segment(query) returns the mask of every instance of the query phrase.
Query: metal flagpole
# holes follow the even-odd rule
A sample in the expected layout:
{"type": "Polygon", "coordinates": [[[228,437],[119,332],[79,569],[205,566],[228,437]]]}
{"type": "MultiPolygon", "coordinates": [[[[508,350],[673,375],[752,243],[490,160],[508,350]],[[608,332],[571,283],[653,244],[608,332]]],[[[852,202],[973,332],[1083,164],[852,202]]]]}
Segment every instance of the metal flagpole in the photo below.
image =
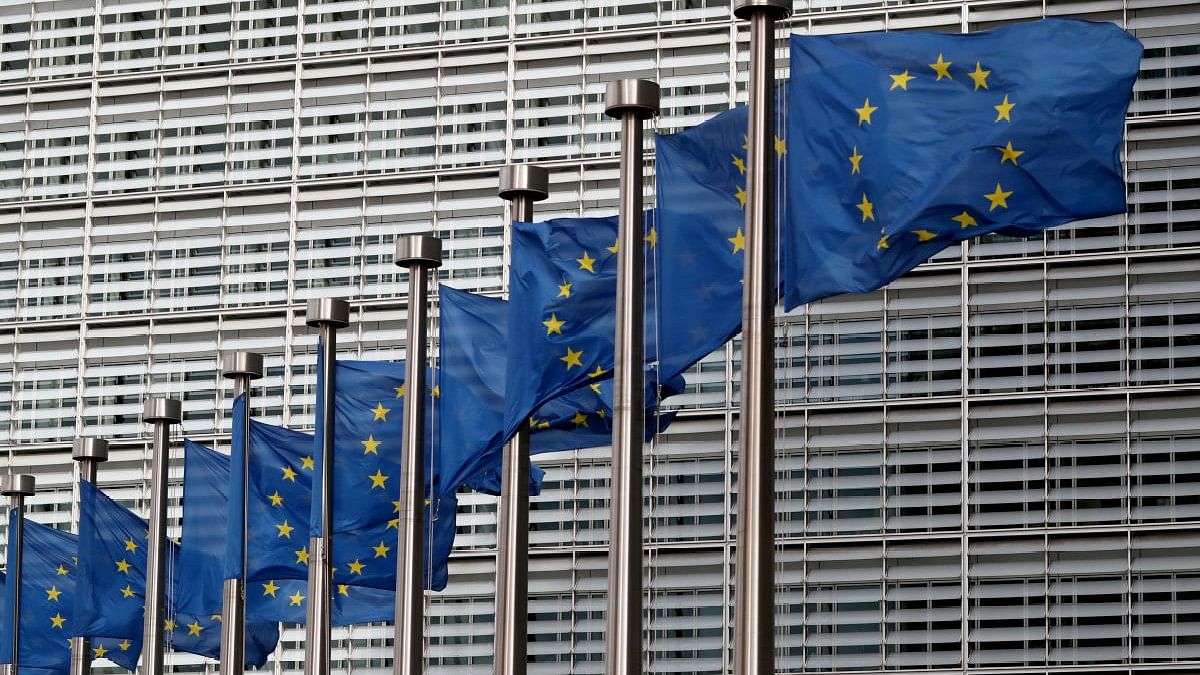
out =
{"type": "Polygon", "coordinates": [[[403,424],[397,556],[393,671],[395,675],[417,675],[422,672],[423,606],[424,582],[424,548],[425,452],[424,441],[425,419],[428,299],[427,294],[427,272],[442,265],[441,240],[431,235],[411,235],[398,239],[393,263],[409,270],[406,352],[406,392],[403,403],[403,424]]]}
{"type": "Polygon", "coordinates": [[[332,584],[331,562],[332,558],[333,495],[334,383],[336,364],[336,330],[349,324],[349,304],[345,300],[333,298],[309,299],[306,308],[306,325],[318,328],[320,339],[322,378],[324,387],[321,410],[317,411],[322,425],[321,450],[322,470],[319,483],[314,483],[314,491],[320,489],[321,516],[319,532],[310,536],[309,547],[308,603],[306,617],[306,631],[304,675],[329,675],[331,660],[332,584]]]}
{"type": "Polygon", "coordinates": [[[609,559],[605,668],[606,675],[625,675],[641,672],[643,527],[644,365],[644,328],[645,282],[643,192],[643,120],[658,114],[660,95],[658,84],[646,80],[626,79],[607,83],[606,114],[621,120],[621,142],[616,319],[613,408],[611,527],[609,559]]]}
{"type": "Polygon", "coordinates": [[[9,626],[17,628],[11,629],[11,641],[12,657],[8,672],[12,675],[17,675],[20,671],[20,644],[21,586],[23,559],[23,546],[24,504],[25,498],[33,495],[35,491],[35,476],[26,474],[4,476],[0,481],[0,494],[9,497],[9,524],[13,522],[13,513],[16,515],[16,527],[9,530],[8,537],[8,545],[13,551],[13,569],[8,570],[9,597],[11,601],[10,608],[9,626]]]}
{"type": "MultiPolygon", "coordinates": [[[[529,477],[530,470],[528,425],[524,424],[504,447],[502,482],[498,516],[494,654],[496,675],[525,675],[527,668],[527,656],[529,477]]],[[[511,220],[527,222],[533,219],[533,203],[548,198],[548,173],[546,169],[528,164],[516,164],[503,167],[499,177],[499,197],[510,202],[511,220]]]]}
{"type": "MultiPolygon", "coordinates": [[[[108,443],[104,439],[80,436],[74,439],[72,459],[77,463],[77,475],[72,523],[73,530],[78,534],[81,515],[79,511],[78,480],[82,479],[94,484],[97,479],[98,465],[108,459],[108,443]]],[[[89,675],[92,657],[89,637],[74,637],[71,641],[70,675],[89,675]]]]}
{"type": "Polygon", "coordinates": [[[138,673],[142,675],[162,675],[164,664],[164,615],[165,611],[167,542],[166,529],[170,425],[181,422],[181,404],[178,400],[162,398],[146,398],[142,422],[154,424],[151,471],[151,494],[145,607],[143,631],[143,651],[138,673]]]}
{"type": "Polygon", "coordinates": [[[240,573],[236,579],[225,579],[223,583],[220,661],[220,675],[241,675],[244,669],[245,632],[245,586],[247,551],[247,493],[249,478],[249,430],[250,426],[249,403],[250,381],[260,378],[263,372],[263,358],[261,354],[239,351],[224,354],[222,361],[222,375],[234,380],[234,397],[247,394],[246,413],[243,417],[242,436],[244,444],[241,467],[231,467],[231,471],[241,471],[242,494],[239,499],[230,494],[240,513],[242,538],[241,547],[240,573]]]}
{"type": "Polygon", "coordinates": [[[734,15],[751,23],[747,184],[748,199],[745,210],[745,251],[740,428],[739,444],[733,673],[737,675],[770,675],[774,670],[774,316],[777,297],[774,266],[776,257],[774,119],[774,25],[790,13],[791,0],[734,0],[734,15]]]}

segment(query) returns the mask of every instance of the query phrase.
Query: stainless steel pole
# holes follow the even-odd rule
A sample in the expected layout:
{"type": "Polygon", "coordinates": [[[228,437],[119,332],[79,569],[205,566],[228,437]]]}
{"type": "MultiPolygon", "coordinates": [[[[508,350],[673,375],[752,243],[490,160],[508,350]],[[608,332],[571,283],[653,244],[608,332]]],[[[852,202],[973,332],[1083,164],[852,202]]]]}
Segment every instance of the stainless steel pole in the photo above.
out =
{"type": "Polygon", "coordinates": [[[8,570],[7,583],[11,585],[9,592],[11,600],[9,625],[15,627],[11,632],[11,641],[12,657],[9,673],[16,675],[20,672],[20,647],[21,585],[23,561],[23,544],[24,506],[25,498],[33,495],[35,491],[35,476],[26,474],[17,474],[4,476],[0,481],[0,494],[9,497],[9,524],[13,522],[13,515],[15,511],[17,527],[10,529],[8,536],[8,546],[13,548],[13,569],[8,570]]]}
{"type": "MultiPolygon", "coordinates": [[[[494,653],[495,675],[525,675],[527,668],[528,561],[529,483],[529,429],[524,425],[504,447],[502,482],[498,516],[494,653]]],[[[510,221],[531,221],[533,217],[533,203],[548,198],[548,173],[546,169],[528,164],[514,164],[501,168],[498,196],[510,202],[510,221]]]]}
{"type": "Polygon", "coordinates": [[[331,563],[332,557],[333,494],[334,382],[336,363],[336,329],[349,325],[349,305],[347,301],[334,298],[309,299],[306,309],[306,324],[318,328],[321,342],[322,376],[324,387],[321,409],[317,411],[322,424],[322,470],[319,483],[314,483],[314,490],[320,489],[320,495],[314,494],[322,505],[320,532],[311,534],[309,542],[309,555],[308,596],[304,671],[305,675],[329,675],[331,662],[332,581],[331,563]]]}
{"type": "Polygon", "coordinates": [[[142,675],[162,675],[164,664],[164,618],[167,587],[165,574],[168,541],[166,531],[168,473],[170,444],[170,425],[181,422],[181,404],[178,400],[162,398],[146,398],[142,422],[154,424],[151,471],[151,494],[144,622],[143,629],[143,651],[138,673],[142,675]]]}
{"type": "Polygon", "coordinates": [[[643,193],[643,121],[659,112],[660,90],[656,83],[644,80],[626,79],[607,83],[606,114],[621,119],[621,143],[617,282],[613,409],[611,529],[609,554],[605,675],[627,675],[641,672],[642,664],[643,456],[644,437],[645,281],[643,193]]]}
{"type": "Polygon", "coordinates": [[[234,397],[247,394],[247,405],[242,427],[242,437],[246,446],[242,453],[242,462],[240,466],[231,466],[231,471],[241,471],[242,494],[239,501],[235,495],[229,495],[239,509],[242,533],[240,571],[238,578],[224,580],[222,591],[222,619],[221,632],[220,675],[241,675],[244,669],[245,655],[245,585],[247,553],[247,488],[249,480],[249,391],[251,381],[261,377],[263,372],[263,358],[261,354],[241,351],[223,354],[222,375],[234,380],[234,397]]]}
{"type": "MultiPolygon", "coordinates": [[[[78,534],[81,515],[79,509],[78,480],[82,479],[94,484],[97,478],[98,464],[108,460],[108,444],[104,439],[80,436],[74,439],[72,459],[77,463],[77,476],[72,517],[72,528],[78,534]]],[[[92,659],[90,639],[86,637],[74,637],[71,641],[71,652],[70,675],[88,675],[92,659]]]]}
{"type": "Polygon", "coordinates": [[[404,397],[397,558],[393,671],[394,675],[419,675],[422,671],[423,604],[424,586],[424,551],[425,449],[424,445],[426,382],[425,370],[427,350],[427,271],[441,266],[441,240],[431,235],[411,235],[397,240],[394,263],[409,270],[406,353],[406,393],[404,397]]]}
{"type": "Polygon", "coordinates": [[[739,445],[733,673],[737,675],[769,675],[774,672],[774,317],[777,296],[774,270],[776,233],[775,214],[774,90],[775,21],[790,14],[791,0],[734,0],[734,15],[751,22],[747,183],[748,199],[745,210],[745,257],[742,354],[742,373],[739,445]]]}

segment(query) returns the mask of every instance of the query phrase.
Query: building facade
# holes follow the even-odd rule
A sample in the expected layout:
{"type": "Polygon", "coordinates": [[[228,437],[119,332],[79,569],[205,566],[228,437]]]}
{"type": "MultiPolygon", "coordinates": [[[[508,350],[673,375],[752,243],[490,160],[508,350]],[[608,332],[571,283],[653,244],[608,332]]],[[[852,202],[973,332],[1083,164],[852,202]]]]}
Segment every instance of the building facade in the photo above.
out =
{"type": "MultiPolygon", "coordinates": [[[[0,2],[0,403],[3,464],[38,476],[33,518],[66,526],[71,514],[71,439],[78,433],[111,439],[113,460],[100,469],[101,486],[137,509],[148,504],[149,441],[139,413],[147,393],[183,399],[187,437],[228,449],[232,386],[217,373],[218,352],[244,348],[266,354],[267,374],[255,387],[254,413],[265,421],[309,429],[313,423],[316,336],[304,323],[304,301],[327,294],[353,300],[353,321],[338,337],[345,357],[402,359],[405,276],[390,261],[396,236],[433,229],[445,242],[444,284],[503,294],[506,246],[496,171],[505,162],[538,162],[550,168],[552,197],[536,207],[539,216],[612,214],[617,201],[617,123],[603,116],[604,82],[621,77],[655,78],[664,90],[658,133],[687,128],[745,99],[747,30],[723,0],[61,0],[0,2]]],[[[1128,214],[1056,229],[1030,241],[989,237],[953,248],[881,292],[823,300],[778,321],[778,673],[1147,673],[1200,671],[1200,214],[1200,6],[1183,0],[814,0],[798,3],[780,38],[780,76],[786,75],[785,33],[923,29],[956,32],[1053,15],[1117,22],[1142,40],[1147,50],[1127,123],[1128,214]]],[[[694,368],[678,421],[647,451],[646,673],[723,673],[729,668],[739,359],[736,341],[694,368]]],[[[539,457],[548,481],[531,514],[531,673],[601,673],[608,524],[607,448],[539,457]]],[[[464,494],[449,589],[428,597],[428,673],[491,673],[496,499],[464,494]]],[[[339,672],[390,672],[389,626],[358,626],[338,633],[334,661],[339,672]]],[[[268,669],[299,673],[303,630],[290,629],[268,669]]],[[[177,672],[215,671],[194,656],[172,655],[177,672]]]]}

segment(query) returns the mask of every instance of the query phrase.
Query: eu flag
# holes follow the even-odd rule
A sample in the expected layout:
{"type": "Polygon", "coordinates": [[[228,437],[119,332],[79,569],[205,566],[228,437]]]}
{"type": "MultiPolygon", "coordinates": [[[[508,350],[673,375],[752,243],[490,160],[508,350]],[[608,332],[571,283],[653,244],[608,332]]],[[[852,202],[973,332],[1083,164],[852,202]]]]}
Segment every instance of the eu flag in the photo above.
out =
{"type": "Polygon", "coordinates": [[[778,140],[775,151],[786,154],[788,212],[783,230],[785,308],[843,292],[869,292],[893,280],[949,245],[990,232],[1024,237],[1067,222],[1125,211],[1125,188],[1119,159],[1126,111],[1142,50],[1140,42],[1113,24],[1051,19],[966,35],[907,32],[792,37],[786,138],[778,140]]]}
{"type": "MultiPolygon", "coordinates": [[[[77,536],[22,518],[14,512],[9,515],[9,529],[23,526],[24,542],[21,581],[20,655],[21,673],[68,673],[70,664],[70,638],[78,634],[73,616],[76,582],[75,558],[77,551],[77,536]]],[[[0,635],[5,636],[0,645],[0,663],[11,663],[11,634],[8,624],[12,599],[9,593],[16,590],[5,584],[5,605],[0,610],[0,635]]],[[[105,657],[112,650],[111,658],[120,665],[132,669],[136,659],[136,651],[133,660],[121,658],[122,646],[128,651],[132,645],[115,640],[96,639],[92,643],[93,656],[105,657]]],[[[7,562],[9,570],[15,569],[15,547],[9,547],[7,562]]]]}

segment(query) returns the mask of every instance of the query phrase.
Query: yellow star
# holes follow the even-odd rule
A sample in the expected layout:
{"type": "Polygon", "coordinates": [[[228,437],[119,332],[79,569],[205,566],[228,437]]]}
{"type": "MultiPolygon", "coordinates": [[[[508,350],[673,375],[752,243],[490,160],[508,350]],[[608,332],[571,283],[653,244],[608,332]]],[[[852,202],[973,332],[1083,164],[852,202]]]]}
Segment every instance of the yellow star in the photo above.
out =
{"type": "Polygon", "coordinates": [[[776,135],[774,138],[774,149],[777,156],[783,156],[787,154],[787,149],[785,140],[776,135]]]}
{"type": "Polygon", "coordinates": [[[128,574],[131,566],[126,560],[123,559],[115,563],[116,568],[120,573],[128,574]]]}
{"type": "Polygon", "coordinates": [[[376,559],[381,557],[386,558],[391,549],[385,543],[381,541],[377,546],[373,548],[376,559]]]}
{"type": "Polygon", "coordinates": [[[68,575],[68,571],[63,565],[59,565],[56,570],[57,575],[63,576],[68,575]]]}
{"type": "Polygon", "coordinates": [[[914,230],[914,232],[918,237],[919,241],[922,242],[929,241],[935,239],[937,235],[929,230],[922,229],[914,230]]]}
{"type": "Polygon", "coordinates": [[[386,529],[398,529],[399,518],[395,518],[397,519],[392,519],[388,521],[386,529]]]}
{"type": "Polygon", "coordinates": [[[306,456],[301,459],[302,470],[314,470],[315,466],[315,462],[313,457],[309,456],[306,456]]]}
{"type": "Polygon", "coordinates": [[[275,584],[273,580],[269,580],[266,584],[263,584],[263,596],[277,597],[277,591],[281,588],[275,584]]]}
{"type": "Polygon", "coordinates": [[[138,548],[138,544],[130,538],[125,540],[124,545],[125,550],[131,552],[136,552],[138,548]]]}
{"type": "Polygon", "coordinates": [[[930,68],[934,70],[937,75],[936,81],[939,81],[944,78],[953,79],[948,69],[952,63],[944,60],[943,55],[939,52],[937,62],[929,65],[930,68]]]}
{"type": "Polygon", "coordinates": [[[289,597],[290,606],[300,606],[303,602],[305,598],[298,590],[295,594],[289,597]]]}
{"type": "Polygon", "coordinates": [[[726,239],[733,245],[732,252],[734,254],[745,249],[745,238],[741,227],[738,227],[734,237],[728,238],[726,239]]]}
{"type": "Polygon", "coordinates": [[[362,575],[362,572],[365,566],[358,558],[348,564],[349,571],[353,574],[362,575]]]}
{"type": "Polygon", "coordinates": [[[268,498],[272,506],[279,507],[283,505],[283,498],[277,490],[273,494],[268,496],[268,498]]]}
{"type": "Polygon", "coordinates": [[[870,106],[869,98],[864,101],[863,107],[854,109],[858,114],[858,122],[860,126],[865,123],[867,124],[871,124],[871,115],[878,110],[878,107],[870,106]]]}
{"type": "Polygon", "coordinates": [[[53,628],[63,629],[65,623],[65,619],[60,613],[56,613],[56,615],[50,618],[53,628]]]}
{"type": "Polygon", "coordinates": [[[126,639],[117,645],[121,651],[127,651],[131,646],[130,640],[126,639]]]}
{"type": "Polygon", "coordinates": [[[192,623],[187,625],[188,631],[189,636],[200,636],[203,628],[198,622],[194,621],[192,623]]]}
{"type": "Polygon", "coordinates": [[[282,524],[275,525],[278,531],[277,538],[289,538],[294,529],[285,518],[282,524]]]}
{"type": "Polygon", "coordinates": [[[302,548],[294,551],[297,560],[297,564],[308,565],[309,553],[307,548],[302,548]]]}
{"type": "Polygon", "coordinates": [[[397,398],[402,398],[405,393],[405,385],[402,385],[395,387],[394,390],[397,398]]]}
{"type": "Polygon", "coordinates": [[[595,414],[602,419],[605,419],[607,414],[605,410],[603,409],[598,409],[595,414]]]}
{"type": "Polygon", "coordinates": [[[298,474],[290,467],[282,467],[282,480],[288,480],[294,483],[298,474]]]}
{"type": "Polygon", "coordinates": [[[553,313],[549,320],[542,322],[546,329],[546,335],[548,336],[552,334],[562,334],[562,328],[565,324],[565,322],[557,319],[556,313],[553,313]]]}
{"type": "Polygon", "coordinates": [[[371,489],[379,488],[381,489],[385,489],[385,483],[389,476],[384,476],[378,468],[376,473],[368,477],[372,482],[371,489]]]}
{"type": "Polygon", "coordinates": [[[221,622],[223,617],[219,614],[213,614],[211,615],[210,616],[210,620],[217,622],[221,622]]]}
{"type": "Polygon", "coordinates": [[[644,237],[644,241],[649,244],[650,248],[656,247],[657,239],[657,234],[656,229],[652,226],[648,234],[644,237]]]}
{"type": "Polygon", "coordinates": [[[433,398],[440,398],[440,386],[435,384],[432,389],[431,394],[433,398]]]}
{"type": "Polygon", "coordinates": [[[107,654],[108,650],[102,645],[99,645],[93,649],[94,656],[97,658],[103,658],[107,654]]]}
{"type": "Polygon", "coordinates": [[[173,632],[176,628],[176,622],[172,619],[166,619],[164,622],[164,629],[168,632],[173,632]]]}
{"type": "Polygon", "coordinates": [[[746,172],[746,165],[744,159],[736,155],[731,155],[733,164],[738,170],[740,174],[744,175],[746,172]]]}
{"type": "Polygon", "coordinates": [[[134,597],[135,593],[131,587],[131,585],[128,585],[124,588],[120,590],[124,598],[128,599],[134,597]]]}
{"type": "Polygon", "coordinates": [[[570,282],[565,282],[562,284],[558,285],[559,292],[557,297],[570,298],[572,285],[570,282]]]}
{"type": "Polygon", "coordinates": [[[566,355],[560,358],[560,360],[566,363],[566,367],[568,371],[573,367],[577,366],[582,367],[581,357],[583,353],[581,350],[577,351],[573,350],[568,346],[566,355]]]}
{"type": "MultiPolygon", "coordinates": [[[[594,383],[589,385],[589,387],[595,394],[599,395],[601,392],[601,385],[598,383],[594,383]]],[[[542,423],[545,427],[549,427],[549,422],[544,422],[542,423]]],[[[539,424],[539,428],[542,428],[539,424]]]]}
{"type": "Polygon", "coordinates": [[[46,592],[48,597],[48,600],[53,601],[58,601],[60,596],[62,592],[52,585],[46,592]]]}
{"type": "Polygon", "coordinates": [[[889,239],[888,235],[883,234],[877,244],[876,250],[885,249],[889,248],[888,238],[889,239]]]}
{"type": "Polygon", "coordinates": [[[1026,151],[1017,150],[1013,148],[1011,139],[1006,146],[1002,147],[996,146],[996,149],[1001,152],[1001,164],[1010,161],[1016,166],[1018,165],[1017,159],[1026,151]]]}
{"type": "Polygon", "coordinates": [[[983,70],[979,62],[976,63],[976,68],[973,72],[969,72],[968,75],[974,82],[974,90],[976,91],[981,88],[987,90],[988,86],[986,81],[991,72],[990,70],[983,70]]]}
{"type": "Polygon", "coordinates": [[[393,507],[393,512],[398,513],[400,512],[401,504],[401,500],[397,499],[392,501],[393,507]]]}
{"type": "Polygon", "coordinates": [[[997,116],[995,122],[1003,120],[1011,122],[1011,110],[1015,107],[1015,103],[1010,103],[1006,94],[1002,103],[992,107],[997,110],[997,116]]]}
{"type": "Polygon", "coordinates": [[[373,438],[373,433],[365,440],[360,442],[364,448],[364,455],[369,454],[374,454],[378,455],[378,448],[381,442],[373,438]]]}
{"type": "Polygon", "coordinates": [[[370,411],[373,413],[373,421],[386,421],[388,412],[391,410],[380,405],[382,404],[377,402],[377,406],[370,411]]]}
{"type": "Polygon", "coordinates": [[[873,211],[873,203],[870,202],[864,192],[861,202],[855,206],[862,212],[862,222],[869,220],[875,221],[875,217],[873,211]]]}
{"type": "Polygon", "coordinates": [[[348,587],[350,587],[346,584],[338,584],[338,594],[349,597],[348,587]]]}
{"type": "Polygon", "coordinates": [[[977,221],[965,210],[960,214],[951,218],[960,224],[961,228],[965,228],[977,225],[977,221]]]}
{"type": "Polygon", "coordinates": [[[590,257],[587,251],[585,250],[582,258],[575,259],[578,264],[580,269],[595,273],[594,267],[595,259],[590,257]]]}
{"type": "Polygon", "coordinates": [[[613,244],[605,249],[611,253],[616,254],[619,250],[619,239],[615,239],[613,244]]]}
{"type": "Polygon", "coordinates": [[[747,202],[748,198],[748,193],[740,186],[736,186],[735,196],[738,201],[741,208],[744,208],[747,202]]]}
{"type": "Polygon", "coordinates": [[[852,155],[848,157],[851,164],[851,175],[858,174],[861,172],[860,163],[864,156],[858,153],[856,146],[852,147],[852,155]]]}
{"type": "Polygon", "coordinates": [[[915,76],[910,75],[908,69],[899,74],[892,74],[888,76],[892,79],[892,84],[889,90],[889,92],[898,88],[907,91],[908,84],[915,76]]]}
{"type": "Polygon", "coordinates": [[[587,421],[587,415],[581,411],[577,411],[571,420],[577,427],[581,426],[586,427],[588,426],[587,421]]]}
{"type": "Polygon", "coordinates": [[[607,373],[608,371],[604,369],[601,365],[597,365],[595,369],[587,374],[592,378],[600,377],[607,373]]]}
{"type": "Polygon", "coordinates": [[[1006,199],[1014,193],[1011,191],[1004,192],[998,182],[994,191],[995,192],[983,195],[991,202],[989,212],[999,207],[1007,208],[1006,199]]]}

